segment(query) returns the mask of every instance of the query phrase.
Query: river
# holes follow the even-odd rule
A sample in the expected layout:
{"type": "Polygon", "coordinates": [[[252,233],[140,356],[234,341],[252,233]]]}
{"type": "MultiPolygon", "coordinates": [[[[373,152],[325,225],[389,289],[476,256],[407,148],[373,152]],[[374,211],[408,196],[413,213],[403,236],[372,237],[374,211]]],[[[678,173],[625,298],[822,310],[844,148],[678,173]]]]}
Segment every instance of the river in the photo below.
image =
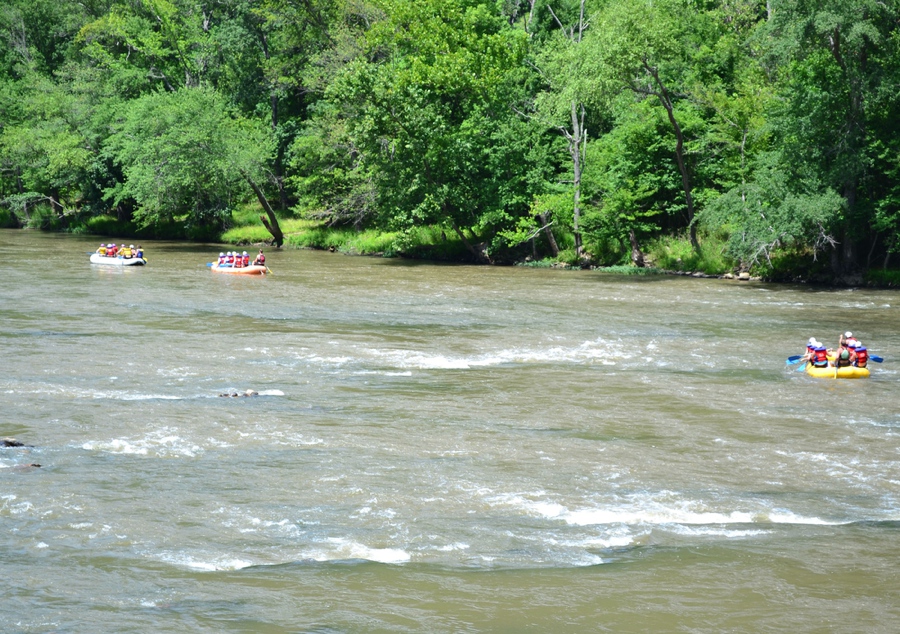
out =
{"type": "Polygon", "coordinates": [[[5,230],[0,232],[0,360],[0,434],[33,446],[0,448],[0,629],[4,632],[676,632],[895,632],[900,614],[900,389],[900,294],[887,290],[823,288],[707,279],[616,276],[599,272],[447,265],[296,250],[266,250],[272,275],[263,278],[217,275],[206,268],[221,246],[165,242],[143,242],[149,265],[124,269],[89,264],[95,238],[5,230]],[[867,380],[816,380],[784,364],[813,335],[832,346],[847,328],[885,359],[867,380]]]}

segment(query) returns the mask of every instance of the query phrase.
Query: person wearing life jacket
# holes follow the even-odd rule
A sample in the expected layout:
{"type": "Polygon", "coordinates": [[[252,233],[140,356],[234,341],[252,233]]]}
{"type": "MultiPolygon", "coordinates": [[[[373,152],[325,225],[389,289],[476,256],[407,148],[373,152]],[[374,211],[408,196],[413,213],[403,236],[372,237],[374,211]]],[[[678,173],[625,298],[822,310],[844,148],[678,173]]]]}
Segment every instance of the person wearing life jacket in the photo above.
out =
{"type": "Polygon", "coordinates": [[[846,348],[841,348],[837,353],[834,359],[834,367],[839,368],[844,367],[848,367],[852,365],[853,360],[850,349],[846,348]]]}
{"type": "Polygon", "coordinates": [[[857,342],[854,350],[855,352],[855,360],[853,365],[857,367],[864,368],[867,366],[868,356],[867,349],[861,342],[857,342]]]}
{"type": "Polygon", "coordinates": [[[234,267],[237,268],[242,268],[243,266],[243,260],[241,254],[235,251],[234,254],[234,267]]]}
{"type": "Polygon", "coordinates": [[[143,259],[143,251],[141,245],[137,245],[135,252],[135,257],[140,258],[138,259],[143,259]]]}
{"type": "Polygon", "coordinates": [[[222,267],[225,263],[225,257],[226,257],[224,252],[220,252],[219,256],[218,257],[217,266],[222,267]]]}
{"type": "Polygon", "coordinates": [[[127,247],[123,245],[119,253],[120,256],[126,259],[131,259],[133,256],[133,245],[127,246],[127,247]]]}
{"type": "Polygon", "coordinates": [[[107,254],[106,252],[107,257],[116,257],[118,250],[117,246],[113,243],[112,243],[107,246],[107,254]]]}
{"type": "Polygon", "coordinates": [[[243,267],[248,267],[250,264],[250,259],[248,254],[247,251],[244,251],[241,257],[243,267]]]}
{"type": "Polygon", "coordinates": [[[846,331],[840,338],[840,345],[846,347],[848,346],[850,342],[859,343],[858,339],[856,339],[850,331],[846,331]]]}
{"type": "Polygon", "coordinates": [[[260,249],[258,254],[255,258],[253,262],[254,265],[265,266],[266,259],[262,249],[260,249]]]}
{"type": "Polygon", "coordinates": [[[96,250],[96,253],[102,256],[106,256],[107,248],[105,244],[101,243],[100,247],[96,250]]]}
{"type": "Polygon", "coordinates": [[[234,264],[234,258],[233,253],[230,251],[226,253],[225,264],[226,267],[232,267],[234,264]]]}
{"type": "Polygon", "coordinates": [[[814,337],[810,337],[808,341],[804,355],[800,358],[799,362],[804,364],[813,361],[815,357],[815,347],[821,344],[814,337]]]}
{"type": "Polygon", "coordinates": [[[814,354],[812,361],[814,367],[822,367],[820,368],[828,367],[829,364],[827,350],[825,347],[820,344],[815,346],[813,350],[814,354]]]}

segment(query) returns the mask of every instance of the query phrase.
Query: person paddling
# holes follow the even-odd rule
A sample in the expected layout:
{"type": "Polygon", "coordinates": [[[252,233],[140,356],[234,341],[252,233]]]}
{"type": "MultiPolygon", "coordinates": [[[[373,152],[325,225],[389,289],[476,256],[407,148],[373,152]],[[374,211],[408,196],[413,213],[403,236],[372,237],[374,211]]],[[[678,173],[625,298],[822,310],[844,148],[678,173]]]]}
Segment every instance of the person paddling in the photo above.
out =
{"type": "Polygon", "coordinates": [[[254,260],[252,265],[265,266],[266,259],[262,249],[260,249],[258,254],[254,260]]]}

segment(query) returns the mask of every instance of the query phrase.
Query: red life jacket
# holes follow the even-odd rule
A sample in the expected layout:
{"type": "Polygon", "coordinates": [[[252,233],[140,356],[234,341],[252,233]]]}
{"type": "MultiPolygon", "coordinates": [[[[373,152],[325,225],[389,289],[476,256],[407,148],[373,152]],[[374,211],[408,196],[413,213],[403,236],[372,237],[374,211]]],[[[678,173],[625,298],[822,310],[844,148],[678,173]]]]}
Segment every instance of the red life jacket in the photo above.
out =
{"type": "Polygon", "coordinates": [[[260,265],[264,265],[265,263],[266,258],[265,258],[264,254],[260,253],[257,257],[256,260],[260,265]]]}
{"type": "Polygon", "coordinates": [[[227,265],[233,265],[234,261],[234,257],[231,255],[227,255],[225,259],[226,266],[227,265]]]}
{"type": "Polygon", "coordinates": [[[250,265],[250,260],[249,255],[243,255],[242,258],[242,264],[245,268],[246,267],[250,265]]]}
{"type": "Polygon", "coordinates": [[[856,359],[855,366],[862,368],[866,367],[868,358],[867,349],[864,347],[856,347],[856,359]]]}
{"type": "Polygon", "coordinates": [[[814,348],[815,358],[814,356],[813,364],[818,367],[827,367],[828,363],[827,352],[826,348],[821,346],[814,348]]]}

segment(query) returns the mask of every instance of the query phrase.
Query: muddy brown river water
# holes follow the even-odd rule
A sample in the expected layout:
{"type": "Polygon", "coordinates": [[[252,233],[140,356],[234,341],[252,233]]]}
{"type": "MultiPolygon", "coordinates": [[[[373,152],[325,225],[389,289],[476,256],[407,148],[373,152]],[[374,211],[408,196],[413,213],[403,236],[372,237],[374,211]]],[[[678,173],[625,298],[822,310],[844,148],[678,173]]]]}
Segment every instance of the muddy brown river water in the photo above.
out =
{"type": "Polygon", "coordinates": [[[900,614],[900,373],[900,296],[896,291],[820,288],[673,277],[636,278],[599,273],[444,265],[293,250],[266,250],[273,275],[261,279],[214,275],[206,267],[221,246],[144,242],[149,265],[122,270],[88,263],[95,239],[4,230],[0,234],[0,433],[34,447],[0,448],[0,629],[4,632],[766,632],[895,632],[900,614]],[[885,359],[867,380],[814,380],[784,363],[813,335],[831,344],[848,328],[885,359]],[[220,397],[250,389],[259,396],[220,397]]]}

